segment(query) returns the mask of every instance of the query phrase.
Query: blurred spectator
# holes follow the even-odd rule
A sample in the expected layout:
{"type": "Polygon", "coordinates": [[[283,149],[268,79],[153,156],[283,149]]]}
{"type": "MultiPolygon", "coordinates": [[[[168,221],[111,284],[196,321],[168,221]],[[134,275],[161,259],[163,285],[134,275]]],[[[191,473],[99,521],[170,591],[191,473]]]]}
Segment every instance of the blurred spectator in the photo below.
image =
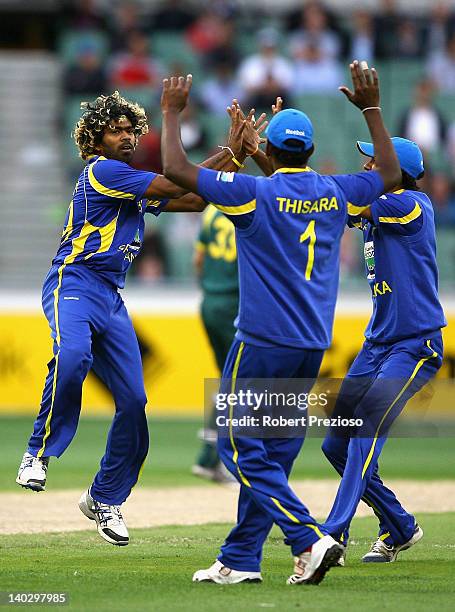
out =
{"type": "Polygon", "coordinates": [[[278,54],[277,48],[279,35],[276,30],[269,28],[260,31],[258,35],[259,47],[259,53],[246,58],[240,66],[238,76],[242,99],[246,107],[269,108],[279,94],[285,99],[293,83],[293,68],[291,63],[284,57],[278,54]]]}
{"type": "Polygon", "coordinates": [[[374,57],[374,27],[373,20],[370,13],[365,10],[358,10],[353,13],[352,20],[352,24],[353,28],[350,35],[350,40],[348,57],[348,61],[351,61],[356,58],[361,60],[372,61],[374,57]]]}
{"type": "Polygon", "coordinates": [[[441,92],[455,92],[455,33],[449,40],[445,49],[443,50],[434,52],[429,59],[427,66],[427,74],[436,84],[441,92]]]}
{"type": "Polygon", "coordinates": [[[162,280],[167,271],[167,256],[164,241],[161,235],[158,231],[148,229],[143,241],[142,248],[140,253],[134,262],[132,272],[139,281],[146,283],[152,283],[162,280]]]}
{"type": "Polygon", "coordinates": [[[294,74],[291,94],[320,93],[324,93],[334,95],[338,94],[338,87],[341,83],[343,74],[340,66],[336,60],[323,54],[320,47],[313,45],[309,39],[306,43],[302,40],[301,42],[296,41],[293,48],[294,66],[294,74]]]}
{"type": "Polygon", "coordinates": [[[133,161],[131,165],[138,170],[151,171],[158,173],[162,173],[161,147],[160,138],[161,136],[159,131],[149,124],[149,132],[140,138],[137,148],[134,155],[133,161]]]}
{"type": "Polygon", "coordinates": [[[428,52],[442,51],[445,49],[450,38],[455,31],[455,19],[449,8],[447,2],[438,1],[432,8],[430,16],[427,20],[426,39],[426,43],[425,47],[428,52]]]}
{"type": "Polygon", "coordinates": [[[231,104],[233,98],[236,98],[239,94],[239,86],[233,68],[230,57],[227,53],[221,53],[216,55],[216,60],[213,66],[212,75],[202,85],[200,90],[201,94],[201,100],[205,107],[211,112],[217,115],[224,115],[226,112],[226,107],[231,104]]]}
{"type": "Polygon", "coordinates": [[[182,0],[167,0],[159,10],[153,15],[152,28],[157,31],[184,31],[191,25],[196,18],[196,15],[190,7],[182,0]]]}
{"type": "Polygon", "coordinates": [[[220,49],[230,50],[232,54],[232,59],[234,66],[236,63],[236,55],[234,41],[234,21],[225,18],[214,11],[210,10],[202,14],[192,26],[188,29],[186,37],[190,45],[195,52],[205,55],[213,53],[220,49]]]}
{"type": "Polygon", "coordinates": [[[201,124],[197,114],[195,105],[190,101],[184,110],[181,115],[181,124],[180,126],[181,138],[184,149],[189,152],[208,146],[206,131],[201,124]]]}
{"type": "Polygon", "coordinates": [[[396,30],[397,35],[396,42],[395,57],[402,59],[418,59],[423,57],[425,49],[423,43],[423,31],[416,19],[410,18],[402,18],[396,30]]]}
{"type": "Polygon", "coordinates": [[[111,51],[115,52],[125,49],[129,36],[138,31],[145,35],[148,34],[149,26],[144,16],[139,14],[139,8],[136,2],[128,1],[122,1],[116,5],[114,11],[112,11],[109,29],[111,51]]]}
{"type": "Polygon", "coordinates": [[[394,57],[396,50],[396,43],[397,31],[401,18],[397,10],[395,0],[381,0],[380,5],[380,12],[376,16],[374,21],[375,39],[375,57],[379,59],[388,59],[394,57]]]}
{"type": "Polygon", "coordinates": [[[327,19],[327,14],[318,2],[311,2],[304,7],[302,14],[302,21],[300,26],[291,37],[290,42],[290,48],[292,55],[297,50],[310,47],[314,49],[321,61],[325,61],[329,59],[335,60],[340,54],[340,41],[338,35],[329,29],[327,19]]]}
{"type": "Polygon", "coordinates": [[[62,12],[63,22],[65,27],[71,30],[77,29],[80,30],[104,30],[106,27],[106,19],[99,9],[95,0],[68,0],[63,3],[62,12]]]}
{"type": "Polygon", "coordinates": [[[403,137],[415,142],[423,149],[424,153],[430,153],[437,152],[444,146],[447,130],[445,121],[442,115],[433,103],[434,85],[429,79],[423,79],[417,84],[412,97],[412,106],[405,111],[401,119],[399,129],[399,134],[403,137]]]}
{"type": "Polygon", "coordinates": [[[149,50],[149,39],[139,31],[135,31],[130,33],[126,41],[126,50],[114,56],[110,72],[110,79],[113,86],[117,88],[130,88],[146,86],[155,87],[160,85],[161,72],[160,67],[151,57],[149,50]]]}
{"type": "Polygon", "coordinates": [[[69,95],[80,94],[87,94],[97,96],[105,92],[107,84],[105,71],[96,48],[88,43],[82,43],[77,53],[73,64],[66,68],[63,77],[63,86],[65,93],[69,95]]]}
{"type": "Polygon", "coordinates": [[[447,175],[442,172],[437,172],[430,177],[430,196],[434,207],[435,219],[437,225],[451,225],[455,224],[455,201],[453,188],[447,175]]]}

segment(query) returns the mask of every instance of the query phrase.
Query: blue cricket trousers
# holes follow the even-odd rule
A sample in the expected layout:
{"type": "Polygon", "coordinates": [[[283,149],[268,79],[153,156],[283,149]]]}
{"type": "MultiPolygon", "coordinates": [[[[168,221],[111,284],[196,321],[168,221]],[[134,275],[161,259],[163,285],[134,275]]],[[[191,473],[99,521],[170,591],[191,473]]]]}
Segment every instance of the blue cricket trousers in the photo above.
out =
{"type": "Polygon", "coordinates": [[[406,402],[432,378],[441,366],[443,350],[442,337],[440,331],[427,336],[411,338],[390,344],[379,344],[366,341],[344,380],[338,397],[333,416],[362,418],[367,425],[350,436],[334,428],[329,431],[322,445],[323,452],[342,477],[334,503],[324,527],[331,534],[346,542],[350,523],[361,499],[372,507],[380,522],[379,536],[388,544],[399,545],[410,539],[415,529],[415,518],[403,508],[392,491],[383,484],[378,472],[378,458],[386,441],[389,428],[404,408],[406,402]]]}
{"type": "MultiPolygon", "coordinates": [[[[290,545],[294,555],[298,555],[325,534],[304,505],[289,486],[288,479],[293,463],[303,444],[303,438],[282,438],[262,439],[243,436],[237,438],[234,431],[232,437],[218,435],[218,453],[225,465],[240,483],[237,523],[223,544],[218,559],[229,568],[244,571],[260,571],[263,545],[274,522],[280,527],[285,535],[285,542],[290,545]]],[[[318,374],[324,351],[295,349],[286,347],[258,347],[235,339],[228,355],[224,369],[222,385],[227,380],[230,388],[236,388],[236,379],[282,378],[298,378],[315,379],[318,374]]],[[[309,392],[311,384],[301,392],[309,392]]],[[[232,413],[235,419],[235,407],[232,413]]]]}
{"type": "Polygon", "coordinates": [[[115,414],[108,436],[105,453],[91,488],[91,493],[95,499],[108,504],[121,504],[127,498],[136,482],[148,451],[149,438],[145,410],[146,401],[140,352],[135,332],[122,299],[116,288],[106,282],[86,266],[74,264],[64,267],[52,266],[45,280],[42,299],[43,309],[52,331],[54,356],[48,365],[48,372],[42,397],[41,407],[29,443],[28,452],[35,456],[60,456],[66,449],[76,433],[81,407],[82,385],[91,367],[112,392],[115,403],[115,414]]]}

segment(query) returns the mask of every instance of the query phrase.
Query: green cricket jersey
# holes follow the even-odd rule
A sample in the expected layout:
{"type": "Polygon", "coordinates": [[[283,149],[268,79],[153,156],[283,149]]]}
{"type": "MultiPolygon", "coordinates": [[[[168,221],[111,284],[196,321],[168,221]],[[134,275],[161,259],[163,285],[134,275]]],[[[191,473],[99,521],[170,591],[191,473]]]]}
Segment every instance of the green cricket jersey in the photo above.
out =
{"type": "Polygon", "coordinates": [[[237,252],[236,247],[234,225],[224,215],[214,207],[209,206],[204,213],[202,227],[196,245],[196,249],[202,249],[205,254],[201,279],[201,283],[204,293],[215,294],[237,294],[239,289],[238,282],[237,252]]]}

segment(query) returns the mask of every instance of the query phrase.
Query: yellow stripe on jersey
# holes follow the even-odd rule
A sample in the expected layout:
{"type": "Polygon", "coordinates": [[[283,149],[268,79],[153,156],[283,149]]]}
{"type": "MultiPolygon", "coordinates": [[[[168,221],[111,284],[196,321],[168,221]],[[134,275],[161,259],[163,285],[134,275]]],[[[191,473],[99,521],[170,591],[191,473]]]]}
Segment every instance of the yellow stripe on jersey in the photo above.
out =
{"type": "Polygon", "coordinates": [[[88,175],[90,184],[93,189],[99,193],[109,197],[123,199],[129,199],[134,200],[136,196],[133,194],[120,191],[109,188],[103,185],[98,181],[94,175],[93,169],[94,165],[100,161],[107,159],[103,157],[99,157],[96,161],[89,165],[88,175]]]}
{"type": "Polygon", "coordinates": [[[360,206],[355,205],[350,202],[347,202],[347,206],[348,212],[349,215],[354,216],[361,215],[364,211],[370,207],[370,205],[360,206]]]}
{"type": "Polygon", "coordinates": [[[308,166],[304,168],[280,168],[276,170],[273,174],[282,173],[295,173],[310,172],[314,171],[308,166]]]}
{"type": "Polygon", "coordinates": [[[161,200],[147,200],[146,207],[152,207],[156,208],[159,207],[162,202],[161,200]]]}
{"type": "Polygon", "coordinates": [[[221,205],[211,202],[209,203],[222,212],[231,215],[240,215],[250,213],[256,209],[256,199],[251,200],[251,201],[239,206],[227,206],[221,205]]]}
{"type": "Polygon", "coordinates": [[[66,240],[71,235],[73,228],[74,205],[74,200],[70,201],[69,209],[68,222],[66,226],[62,235],[62,242],[66,240]]]}
{"type": "Polygon", "coordinates": [[[85,256],[85,259],[88,259],[94,255],[107,252],[111,246],[114,239],[121,207],[120,207],[116,216],[110,223],[103,227],[99,227],[93,226],[90,222],[86,221],[78,237],[72,240],[72,251],[64,260],[65,265],[68,264],[72,264],[79,255],[83,254],[86,243],[89,237],[96,232],[99,232],[100,236],[100,245],[97,251],[90,253],[85,256]]]}
{"type": "Polygon", "coordinates": [[[401,217],[379,217],[379,223],[391,223],[406,224],[418,218],[422,213],[420,205],[416,202],[413,210],[408,215],[401,217]]]}

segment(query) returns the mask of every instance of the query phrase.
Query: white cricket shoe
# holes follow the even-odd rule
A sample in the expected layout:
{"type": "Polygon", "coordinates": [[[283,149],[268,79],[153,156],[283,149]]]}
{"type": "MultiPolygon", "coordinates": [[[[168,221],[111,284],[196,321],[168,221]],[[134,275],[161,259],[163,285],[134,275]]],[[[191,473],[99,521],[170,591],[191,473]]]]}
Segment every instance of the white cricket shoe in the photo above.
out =
{"type": "Polygon", "coordinates": [[[83,514],[91,520],[96,521],[98,533],[108,542],[114,545],[123,546],[129,544],[129,534],[121,513],[119,505],[109,505],[98,501],[92,498],[88,490],[82,494],[79,503],[79,507],[83,514]]]}
{"type": "Polygon", "coordinates": [[[262,577],[260,572],[237,571],[224,566],[218,559],[210,568],[196,571],[193,576],[193,582],[210,582],[223,585],[237,584],[243,582],[249,582],[251,583],[262,582],[262,577]]]}
{"type": "Polygon", "coordinates": [[[16,482],[24,488],[27,488],[37,492],[45,490],[45,486],[49,459],[44,457],[38,458],[26,452],[23,456],[17,475],[16,482]]]}
{"type": "MultiPolygon", "coordinates": [[[[311,552],[304,552],[299,556],[294,558],[294,574],[303,576],[306,567],[309,561],[311,556],[311,552]]],[[[345,567],[346,547],[342,547],[344,548],[342,556],[339,559],[335,566],[338,567],[345,567]]]]}
{"type": "Polygon", "coordinates": [[[327,535],[315,542],[312,547],[311,552],[305,552],[299,555],[299,563],[295,564],[294,571],[297,564],[299,570],[287,579],[287,585],[310,584],[319,584],[331,567],[333,567],[337,565],[344,552],[344,547],[335,540],[331,536],[327,535]]]}
{"type": "Polygon", "coordinates": [[[423,537],[424,533],[420,526],[416,524],[413,536],[406,542],[401,545],[393,546],[388,545],[379,538],[373,543],[369,552],[363,556],[362,561],[366,563],[390,563],[395,561],[399,552],[408,549],[418,542],[423,537]]]}

